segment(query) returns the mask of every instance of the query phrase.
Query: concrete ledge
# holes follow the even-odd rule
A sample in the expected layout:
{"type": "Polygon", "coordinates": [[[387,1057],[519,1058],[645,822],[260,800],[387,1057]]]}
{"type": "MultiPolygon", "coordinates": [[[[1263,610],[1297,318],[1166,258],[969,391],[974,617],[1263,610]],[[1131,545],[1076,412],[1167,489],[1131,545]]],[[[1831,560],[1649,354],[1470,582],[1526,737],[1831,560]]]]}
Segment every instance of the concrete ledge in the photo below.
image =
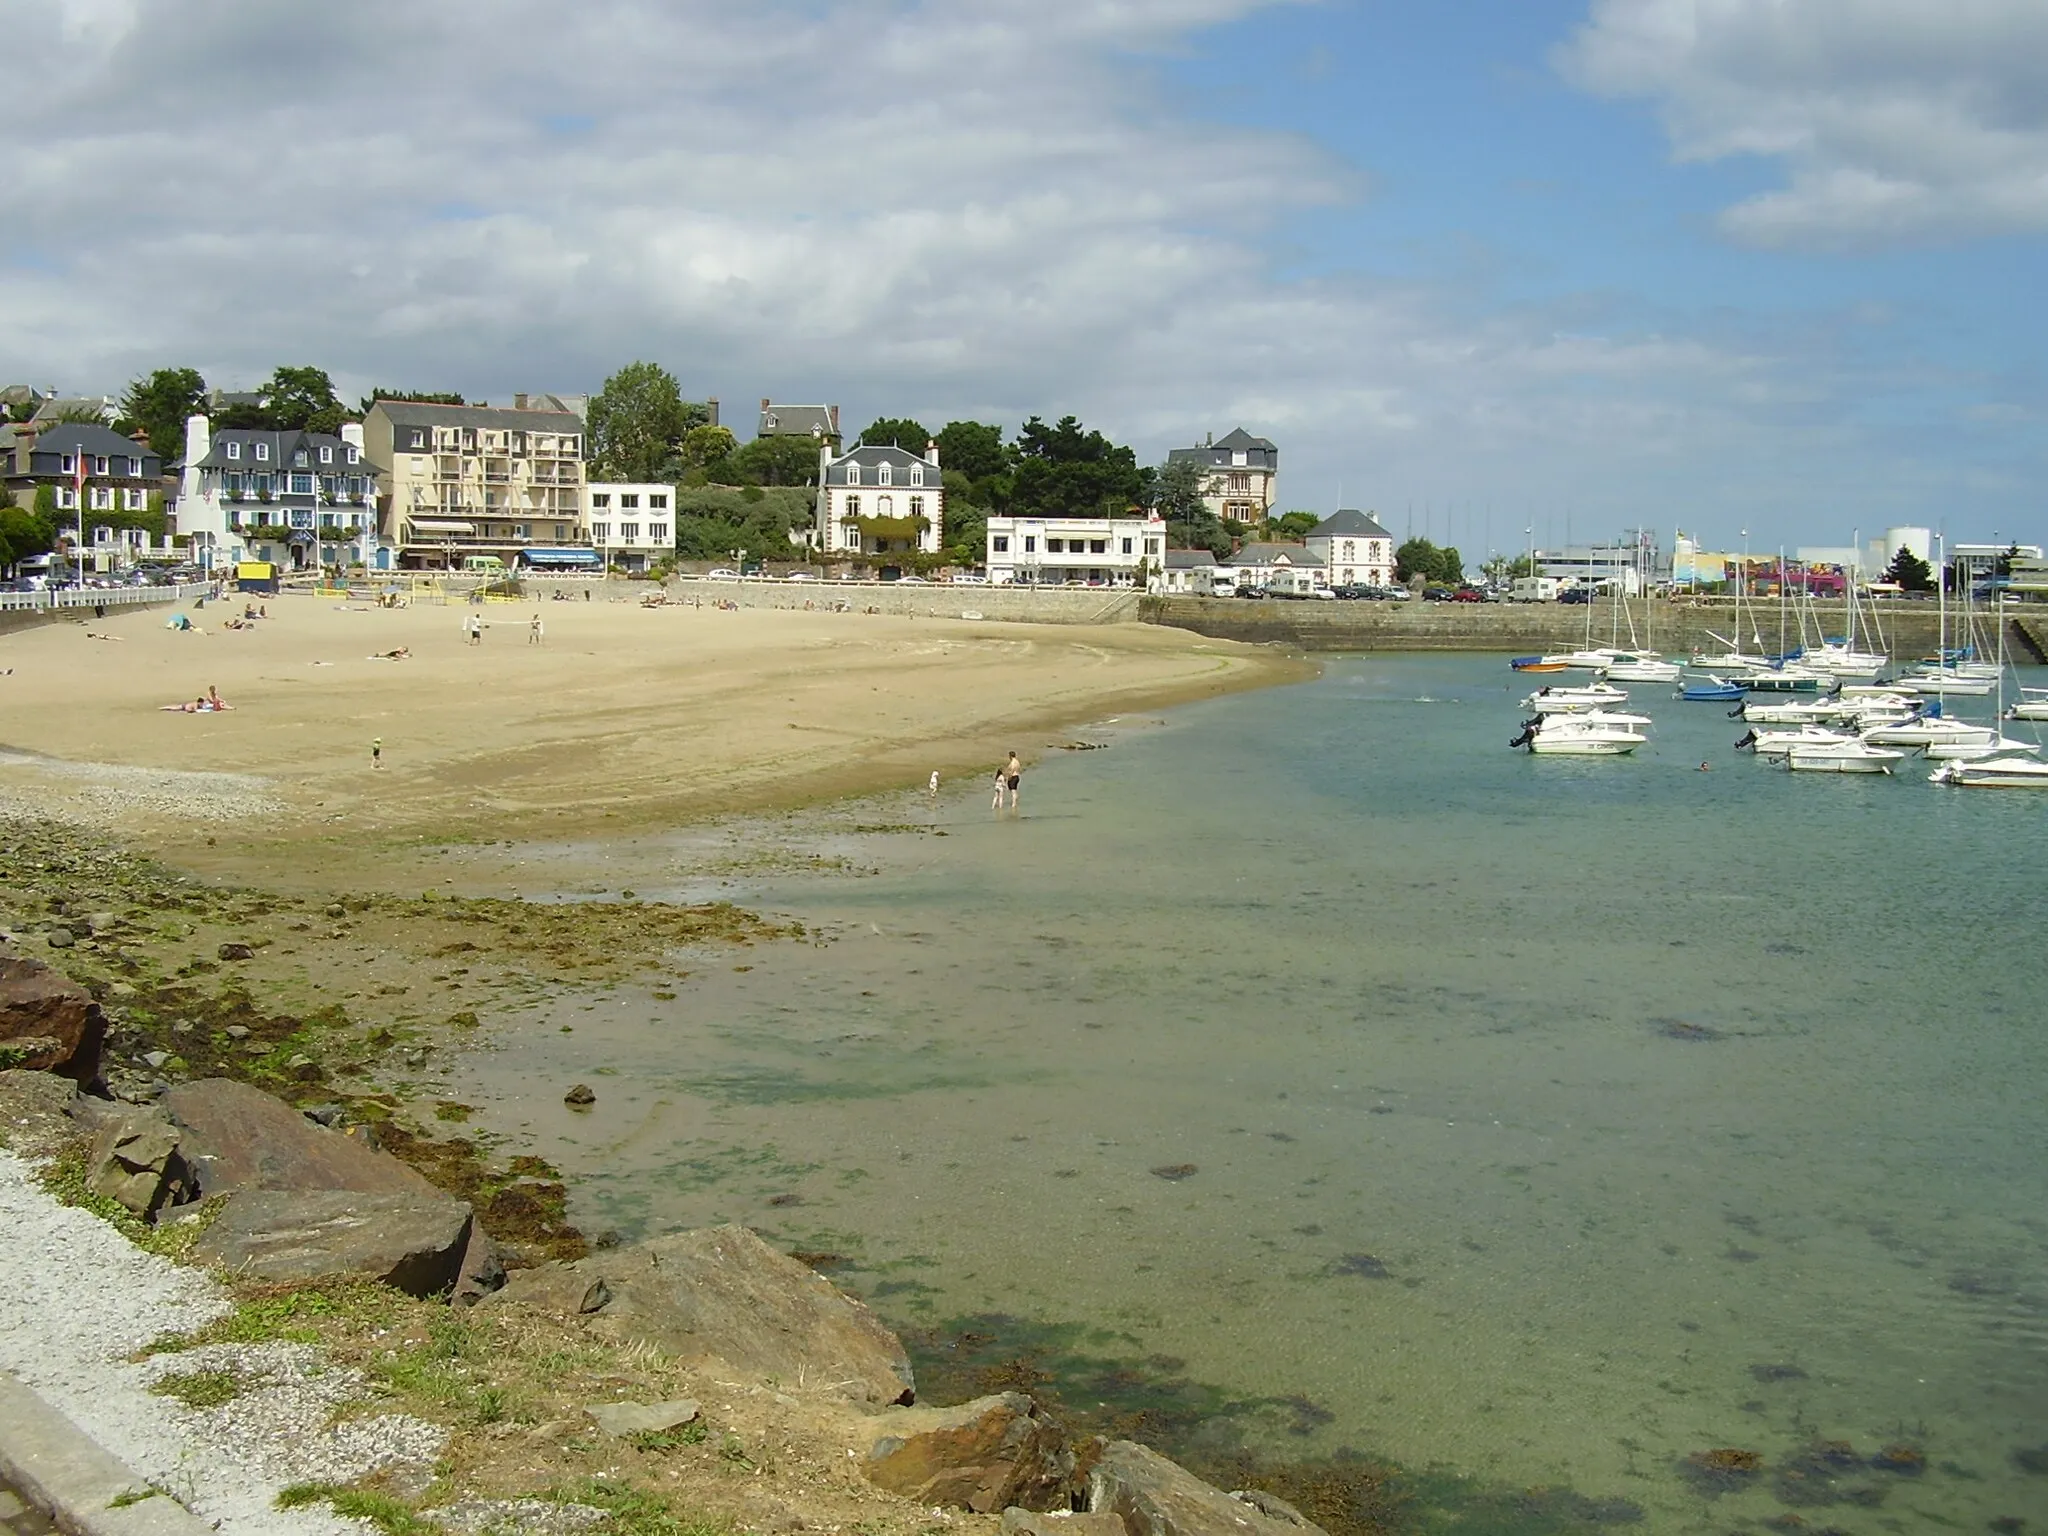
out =
{"type": "Polygon", "coordinates": [[[8,1372],[0,1370],[0,1474],[71,1536],[210,1536],[214,1528],[161,1492],[116,1509],[115,1500],[148,1492],[148,1483],[8,1372]]]}

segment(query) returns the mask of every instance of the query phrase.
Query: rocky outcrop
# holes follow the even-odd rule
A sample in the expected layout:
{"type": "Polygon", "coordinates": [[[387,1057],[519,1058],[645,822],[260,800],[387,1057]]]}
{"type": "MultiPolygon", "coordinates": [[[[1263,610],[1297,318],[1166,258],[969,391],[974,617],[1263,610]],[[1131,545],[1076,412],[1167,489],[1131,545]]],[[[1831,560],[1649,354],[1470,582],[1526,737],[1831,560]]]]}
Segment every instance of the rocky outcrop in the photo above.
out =
{"type": "Polygon", "coordinates": [[[1113,1514],[1097,1514],[1058,1510],[1036,1512],[1017,1507],[1003,1510],[1001,1525],[1002,1536],[1127,1536],[1127,1531],[1120,1518],[1113,1514]]]}
{"type": "Polygon", "coordinates": [[[1325,1536],[1321,1529],[1278,1500],[1270,1501],[1285,1513],[1276,1515],[1250,1501],[1250,1496],[1232,1495],[1210,1485],[1161,1455],[1131,1441],[1115,1441],[1106,1446],[1088,1475],[1088,1509],[1093,1513],[1118,1515],[1130,1536],[1325,1536]]]}
{"type": "Polygon", "coordinates": [[[414,1296],[430,1297],[453,1288],[472,1230],[471,1208],[436,1191],[428,1194],[326,1190],[249,1190],[234,1193],[191,1249],[194,1259],[267,1281],[302,1282],[331,1276],[354,1276],[380,1281],[414,1296]]]}
{"type": "Polygon", "coordinates": [[[361,1193],[440,1194],[426,1179],[405,1164],[360,1140],[315,1124],[297,1110],[258,1088],[226,1079],[207,1079],[178,1085],[165,1095],[164,1105],[181,1132],[185,1154],[202,1197],[239,1190],[343,1190],[361,1193]]]}
{"type": "Polygon", "coordinates": [[[82,1102],[75,1084],[45,1072],[22,1070],[0,1070],[0,1144],[28,1158],[51,1156],[76,1140],[81,1130],[74,1114],[82,1102]]]}
{"type": "Polygon", "coordinates": [[[876,1485],[921,1504],[961,1507],[980,1513],[993,1513],[1014,1506],[1041,1510],[1070,1505],[1076,1461],[1061,1425],[1040,1411],[1029,1396],[1014,1392],[985,1397],[956,1407],[894,1409],[868,1422],[877,1434],[860,1466],[865,1476],[876,1485]]]}
{"type": "Polygon", "coordinates": [[[774,1378],[788,1391],[827,1392],[865,1408],[913,1401],[914,1378],[902,1343],[862,1304],[742,1226],[725,1226],[685,1232],[563,1263],[517,1272],[487,1304],[533,1306],[566,1318],[586,1317],[593,1327],[623,1339],[644,1339],[684,1362],[757,1378],[774,1378]]]}
{"type": "Polygon", "coordinates": [[[0,1067],[53,1071],[83,1086],[91,1087],[99,1079],[105,1023],[98,1005],[83,988],[39,962],[0,950],[0,1067]]]}
{"type": "Polygon", "coordinates": [[[102,1117],[87,1157],[86,1185],[93,1193],[115,1201],[137,1216],[152,1220],[163,1206],[180,1204],[191,1198],[190,1182],[176,1128],[163,1114],[137,1109],[102,1117]]]}

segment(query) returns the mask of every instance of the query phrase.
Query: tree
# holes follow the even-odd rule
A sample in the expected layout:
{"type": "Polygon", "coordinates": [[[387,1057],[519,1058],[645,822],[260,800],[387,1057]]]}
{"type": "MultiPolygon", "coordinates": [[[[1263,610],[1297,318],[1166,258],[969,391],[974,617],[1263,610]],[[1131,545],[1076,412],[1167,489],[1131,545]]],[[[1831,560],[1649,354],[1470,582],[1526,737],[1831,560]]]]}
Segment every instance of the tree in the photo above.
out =
{"type": "Polygon", "coordinates": [[[942,470],[960,472],[971,482],[982,482],[1005,475],[1010,466],[1010,457],[1005,448],[1001,427],[973,421],[953,421],[940,431],[935,439],[940,451],[942,470]]]}
{"type": "Polygon", "coordinates": [[[1455,586],[1464,581],[1463,559],[1456,547],[1438,547],[1426,538],[1412,537],[1400,544],[1395,553],[1395,575],[1397,581],[1406,584],[1418,577],[1432,584],[1455,586]]]}
{"type": "Polygon", "coordinates": [[[1133,449],[1109,442],[1099,431],[1084,432],[1075,416],[1066,416],[1050,428],[1035,415],[1020,429],[1014,446],[1015,460],[1012,489],[1012,511],[1029,516],[1114,516],[1124,513],[1143,498],[1153,477],[1139,468],[1133,449]]]}
{"type": "Polygon", "coordinates": [[[860,436],[860,442],[870,446],[896,446],[921,457],[932,438],[923,425],[913,419],[878,418],[860,436]]]}
{"type": "Polygon", "coordinates": [[[737,449],[737,440],[729,428],[707,424],[691,428],[683,437],[679,446],[679,457],[684,466],[693,469],[704,470],[730,457],[737,449]]]}
{"type": "Polygon", "coordinates": [[[11,570],[23,561],[49,552],[55,546],[55,532],[49,521],[28,509],[9,504],[0,506],[0,566],[11,570]]]}
{"type": "Polygon", "coordinates": [[[359,402],[358,415],[366,415],[378,400],[400,403],[417,403],[462,406],[466,404],[464,396],[459,393],[387,389],[379,387],[372,390],[371,394],[359,402]]]}
{"type": "Polygon", "coordinates": [[[600,479],[649,484],[662,479],[692,421],[675,377],[653,362],[635,361],[610,376],[588,406],[587,433],[595,475],[600,479]]]}
{"type": "Polygon", "coordinates": [[[1307,511],[1291,511],[1274,520],[1273,526],[1276,533],[1284,540],[1300,542],[1322,519],[1315,513],[1307,511]]]}
{"type": "Polygon", "coordinates": [[[711,476],[718,482],[767,486],[797,486],[816,484],[821,446],[818,440],[807,435],[773,435],[756,438],[733,452],[711,476]]]}
{"type": "Polygon", "coordinates": [[[119,404],[124,427],[140,428],[146,435],[151,448],[168,464],[182,458],[186,418],[204,411],[206,383],[199,371],[188,368],[164,368],[132,381],[119,404]]]}
{"type": "Polygon", "coordinates": [[[336,396],[331,379],[324,370],[310,366],[278,366],[260,392],[264,398],[264,410],[271,430],[296,430],[335,435],[347,418],[347,412],[336,396]]]}
{"type": "Polygon", "coordinates": [[[1908,547],[1902,545],[1881,578],[1905,591],[1926,592],[1934,590],[1933,572],[1928,562],[1914,555],[1908,547]]]}
{"type": "Polygon", "coordinates": [[[1203,499],[1203,471],[1193,460],[1168,458],[1154,473],[1147,488],[1147,505],[1167,523],[1169,548],[1206,549],[1221,559],[1232,552],[1231,536],[1203,499]]]}

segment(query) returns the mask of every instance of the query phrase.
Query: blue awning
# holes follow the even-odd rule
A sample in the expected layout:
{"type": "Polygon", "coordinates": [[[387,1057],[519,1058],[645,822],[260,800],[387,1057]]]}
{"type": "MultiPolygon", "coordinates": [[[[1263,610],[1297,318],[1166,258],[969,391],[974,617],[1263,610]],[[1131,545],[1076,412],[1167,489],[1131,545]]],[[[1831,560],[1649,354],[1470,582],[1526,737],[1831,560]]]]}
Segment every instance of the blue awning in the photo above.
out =
{"type": "Polygon", "coordinates": [[[596,550],[565,548],[532,548],[520,552],[520,558],[530,564],[595,565],[600,564],[600,558],[596,550]]]}

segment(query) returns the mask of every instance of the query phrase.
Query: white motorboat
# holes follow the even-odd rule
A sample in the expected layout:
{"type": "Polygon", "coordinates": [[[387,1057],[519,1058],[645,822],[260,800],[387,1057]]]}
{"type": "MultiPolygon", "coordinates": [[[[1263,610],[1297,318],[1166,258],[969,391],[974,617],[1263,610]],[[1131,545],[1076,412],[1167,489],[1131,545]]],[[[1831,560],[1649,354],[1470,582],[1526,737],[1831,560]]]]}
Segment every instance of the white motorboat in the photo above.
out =
{"type": "Polygon", "coordinates": [[[1738,750],[1748,749],[1760,757],[1784,756],[1794,749],[1841,745],[1858,738],[1814,724],[1807,724],[1793,730],[1751,731],[1735,743],[1738,750]]]}
{"type": "Polygon", "coordinates": [[[1509,744],[1513,747],[1526,747],[1531,753],[1545,755],[1606,756],[1627,754],[1646,742],[1646,737],[1627,726],[1591,721],[1577,714],[1552,714],[1526,725],[1522,733],[1509,744]]]}
{"type": "Polygon", "coordinates": [[[1998,735],[1992,728],[1938,716],[1920,716],[1901,722],[1874,726],[1860,732],[1860,739],[1874,746],[1912,748],[1920,748],[1940,744],[1990,743],[1998,735]]]}
{"type": "Polygon", "coordinates": [[[1993,735],[1982,741],[1930,743],[1924,750],[1924,756],[1931,760],[1978,760],[2013,754],[2033,756],[2043,750],[2039,744],[2000,735],[1993,735]]]}
{"type": "Polygon", "coordinates": [[[1884,655],[1855,649],[1845,644],[1825,642],[1821,646],[1804,650],[1798,659],[1801,666],[1833,675],[1839,679],[1872,682],[1890,665],[1890,658],[1884,655]]]}
{"type": "Polygon", "coordinates": [[[1930,775],[1930,782],[1960,787],[2019,788],[2048,788],[2048,764],[2023,756],[2010,756],[1971,761],[1959,760],[1945,762],[1930,775]]]}
{"type": "Polygon", "coordinates": [[[1544,687],[1521,701],[1521,707],[1539,714],[1576,713],[1623,704],[1629,697],[1627,692],[1602,682],[1596,681],[1588,684],[1544,687]]]}
{"type": "Polygon", "coordinates": [[[1844,713],[1843,706],[1831,700],[1811,699],[1771,699],[1754,698],[1745,700],[1739,716],[1751,724],[1796,725],[1811,723],[1828,723],[1841,719],[1844,713]]]}
{"type": "Polygon", "coordinates": [[[1904,758],[1902,752],[1872,745],[1860,738],[1846,742],[1793,748],[1785,756],[1786,766],[1793,771],[1848,773],[1890,773],[1892,765],[1904,758]]]}
{"type": "Polygon", "coordinates": [[[1646,729],[1654,723],[1650,717],[1635,713],[1598,708],[1564,715],[1554,715],[1540,718],[1581,722],[1594,725],[1612,726],[1637,730],[1646,729]]]}

